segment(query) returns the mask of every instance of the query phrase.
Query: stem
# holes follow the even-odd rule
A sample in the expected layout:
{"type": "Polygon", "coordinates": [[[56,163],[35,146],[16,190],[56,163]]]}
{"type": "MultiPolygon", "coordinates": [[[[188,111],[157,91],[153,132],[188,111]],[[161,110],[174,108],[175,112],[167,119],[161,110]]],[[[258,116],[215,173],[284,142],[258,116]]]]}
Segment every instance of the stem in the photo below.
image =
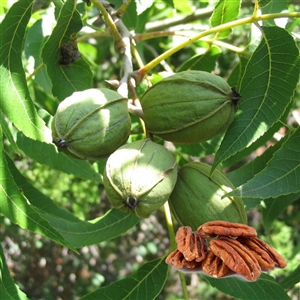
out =
{"type": "Polygon", "coordinates": [[[128,82],[130,74],[133,72],[133,68],[131,50],[130,32],[128,30],[121,20],[120,19],[117,23],[117,27],[119,30],[121,38],[122,36],[122,41],[124,46],[122,50],[123,58],[122,56],[123,64],[123,75],[120,81],[120,85],[118,89],[118,92],[123,96],[128,97],[128,82]]]}
{"type": "Polygon", "coordinates": [[[136,43],[154,38],[160,37],[171,36],[180,36],[184,37],[189,38],[189,36],[178,31],[159,31],[157,32],[153,32],[137,34],[134,35],[133,38],[134,39],[136,43]]]}
{"type": "Polygon", "coordinates": [[[185,47],[204,37],[214,33],[238,26],[259,21],[286,17],[295,18],[300,17],[300,12],[288,12],[284,13],[276,13],[257,16],[252,16],[226,23],[207,30],[201,33],[174,47],[168,50],[147,64],[142,68],[141,68],[136,72],[137,74],[136,78],[143,78],[145,75],[147,73],[155,67],[163,60],[164,60],[185,47]]]}
{"type": "MultiPolygon", "coordinates": [[[[115,44],[118,44],[122,39],[122,38],[119,33],[114,21],[111,16],[108,12],[104,6],[109,6],[109,4],[107,1],[103,1],[103,0],[100,2],[97,0],[91,0],[91,1],[98,9],[101,12],[104,19],[107,23],[110,29],[112,35],[115,41],[115,44]]],[[[122,47],[122,45],[119,46],[122,47]]]]}
{"type": "Polygon", "coordinates": [[[30,74],[26,77],[26,81],[28,81],[37,73],[44,67],[44,64],[43,63],[41,64],[30,74]]]}
{"type": "Polygon", "coordinates": [[[77,42],[82,42],[91,38],[96,38],[102,36],[111,36],[111,34],[109,32],[105,31],[96,31],[88,34],[82,35],[83,36],[77,38],[76,41],[77,42]]]}
{"type": "MultiPolygon", "coordinates": [[[[171,247],[169,247],[173,250],[177,248],[176,238],[175,236],[173,224],[171,214],[169,205],[168,200],[164,205],[164,210],[167,227],[169,235],[171,247]]],[[[178,271],[179,276],[182,288],[183,295],[183,299],[185,300],[189,300],[189,297],[185,279],[184,275],[182,272],[178,271]]]]}
{"type": "Polygon", "coordinates": [[[185,300],[189,300],[190,299],[189,296],[186,284],[185,277],[184,278],[184,273],[183,273],[179,271],[178,273],[179,273],[180,280],[182,288],[183,295],[183,299],[185,300]]]}
{"type": "Polygon", "coordinates": [[[123,16],[128,7],[132,0],[127,0],[125,1],[124,1],[122,5],[120,7],[116,12],[116,16],[117,15],[121,17],[123,16]]]}
{"type": "Polygon", "coordinates": [[[164,212],[167,225],[167,227],[170,239],[171,247],[169,247],[173,250],[177,248],[177,246],[175,236],[172,219],[169,204],[167,200],[164,205],[164,212]]]}

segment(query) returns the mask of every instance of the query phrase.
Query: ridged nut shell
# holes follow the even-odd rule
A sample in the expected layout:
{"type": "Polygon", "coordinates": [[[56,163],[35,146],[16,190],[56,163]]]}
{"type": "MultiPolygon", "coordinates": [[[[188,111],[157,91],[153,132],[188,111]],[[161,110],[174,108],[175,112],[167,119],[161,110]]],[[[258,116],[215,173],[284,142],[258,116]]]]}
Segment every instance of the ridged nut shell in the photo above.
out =
{"type": "Polygon", "coordinates": [[[180,143],[189,144],[203,142],[209,140],[226,131],[228,127],[234,119],[234,115],[237,108],[237,102],[240,96],[224,79],[219,76],[203,71],[183,71],[163,79],[146,91],[141,98],[141,103],[144,115],[143,117],[147,130],[151,133],[160,137],[165,140],[180,143]]]}
{"type": "Polygon", "coordinates": [[[177,177],[177,165],[176,160],[172,153],[164,147],[147,139],[124,145],[117,150],[109,157],[107,161],[103,178],[103,182],[108,199],[114,207],[123,211],[135,214],[141,218],[146,218],[153,212],[159,209],[168,199],[174,187],[177,177]]]}
{"type": "Polygon", "coordinates": [[[127,139],[130,133],[131,127],[131,121],[127,107],[127,99],[116,92],[108,89],[103,88],[101,89],[90,89],[83,91],[75,92],[60,103],[52,122],[52,135],[54,144],[57,146],[58,150],[77,158],[95,160],[108,156],[124,143],[127,139]]]}
{"type": "Polygon", "coordinates": [[[176,185],[170,197],[169,203],[173,214],[181,226],[189,226],[194,230],[204,223],[211,221],[219,220],[237,223],[247,224],[247,217],[243,201],[240,197],[222,197],[234,189],[234,187],[225,174],[218,170],[214,170],[212,177],[210,177],[211,166],[198,162],[191,162],[186,164],[179,170],[176,185]]]}

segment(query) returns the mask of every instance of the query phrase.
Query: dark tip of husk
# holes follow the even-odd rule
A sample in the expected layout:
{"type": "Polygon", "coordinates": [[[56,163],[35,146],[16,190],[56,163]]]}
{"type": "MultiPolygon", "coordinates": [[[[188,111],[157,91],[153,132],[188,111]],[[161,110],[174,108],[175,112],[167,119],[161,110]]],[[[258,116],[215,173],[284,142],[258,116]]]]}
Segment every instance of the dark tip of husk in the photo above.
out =
{"type": "Polygon", "coordinates": [[[67,148],[69,145],[67,141],[63,139],[58,139],[60,138],[53,140],[53,143],[59,148],[67,148]]]}
{"type": "Polygon", "coordinates": [[[231,88],[232,92],[230,95],[230,97],[235,107],[235,112],[237,109],[237,107],[239,99],[243,96],[237,92],[236,87],[233,87],[231,88]]]}
{"type": "Polygon", "coordinates": [[[134,210],[140,201],[132,196],[131,194],[128,199],[125,203],[125,205],[131,209],[132,210],[134,210]]]}

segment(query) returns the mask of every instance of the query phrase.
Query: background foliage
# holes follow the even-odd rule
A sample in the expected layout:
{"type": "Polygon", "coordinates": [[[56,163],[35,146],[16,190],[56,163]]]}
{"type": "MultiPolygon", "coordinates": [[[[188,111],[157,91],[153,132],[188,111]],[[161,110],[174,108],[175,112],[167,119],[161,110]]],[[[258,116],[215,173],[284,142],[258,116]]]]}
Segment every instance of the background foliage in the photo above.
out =
{"type": "MultiPolygon", "coordinates": [[[[1,23],[0,28],[0,138],[0,191],[1,244],[0,251],[0,294],[6,299],[185,299],[183,277],[191,299],[295,299],[299,298],[300,264],[299,222],[300,218],[300,128],[299,56],[300,8],[298,1],[240,1],[236,0],[204,1],[149,0],[111,1],[110,9],[124,11],[123,26],[116,25],[123,41],[129,29],[132,43],[132,65],[128,65],[118,47],[118,35],[113,33],[112,25],[96,0],[83,2],[72,0],[29,0],[9,1],[3,0],[0,4],[1,23]],[[167,267],[164,260],[170,249],[166,220],[162,208],[144,221],[111,208],[102,185],[102,175],[106,159],[92,163],[71,158],[57,151],[51,140],[50,124],[59,102],[76,91],[94,87],[109,87],[107,80],[121,80],[131,67],[138,79],[147,74],[129,94],[129,98],[140,97],[150,84],[156,82],[169,73],[192,69],[212,72],[223,77],[242,94],[235,120],[224,135],[198,145],[165,145],[175,154],[180,165],[192,160],[204,161],[224,171],[237,188],[231,194],[243,196],[251,227],[255,227],[262,238],[272,244],[288,261],[287,268],[262,275],[256,282],[248,283],[235,278],[215,279],[195,274],[178,277],[178,273],[167,267]],[[71,53],[76,59],[70,62],[61,61],[60,46],[68,42],[77,43],[80,53],[71,53]]],[[[144,138],[143,129],[137,116],[132,114],[132,131],[128,142],[144,138]]],[[[158,143],[164,142],[156,137],[158,143]]]]}

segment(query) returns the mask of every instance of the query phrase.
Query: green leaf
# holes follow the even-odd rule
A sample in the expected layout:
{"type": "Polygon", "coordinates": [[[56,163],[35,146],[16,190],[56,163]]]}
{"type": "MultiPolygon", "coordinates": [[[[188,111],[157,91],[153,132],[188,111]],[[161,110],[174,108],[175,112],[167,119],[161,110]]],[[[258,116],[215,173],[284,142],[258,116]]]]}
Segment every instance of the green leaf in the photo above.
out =
{"type": "Polygon", "coordinates": [[[202,143],[196,144],[187,145],[183,144],[176,144],[176,148],[179,152],[194,156],[201,157],[207,156],[208,155],[215,154],[220,145],[222,136],[218,136],[218,137],[212,139],[208,141],[202,143]]]}
{"type": "MultiPolygon", "coordinates": [[[[257,174],[263,170],[268,162],[272,157],[275,152],[279,149],[283,142],[283,138],[273,146],[268,148],[262,155],[255,158],[255,159],[241,167],[233,171],[226,174],[228,178],[233,184],[233,185],[237,187],[245,183],[253,178],[257,174]]],[[[245,210],[249,210],[255,207],[261,203],[262,198],[244,198],[245,210]]]]}
{"type": "Polygon", "coordinates": [[[241,91],[242,97],[239,102],[239,111],[234,121],[230,126],[227,131],[215,158],[213,169],[220,163],[240,151],[249,146],[272,127],[282,116],[285,112],[291,101],[299,78],[299,51],[293,39],[289,33],[283,29],[278,27],[263,27],[264,33],[262,41],[253,54],[247,65],[244,75],[241,81],[241,91]]]}
{"type": "MultiPolygon", "coordinates": [[[[70,244],[74,248],[80,248],[88,245],[97,244],[105,240],[111,239],[124,233],[135,225],[139,220],[135,215],[127,214],[115,209],[110,210],[103,216],[91,221],[83,221],[77,218],[71,213],[64,209],[58,207],[53,201],[53,200],[43,194],[21,175],[12,162],[8,161],[10,170],[17,185],[27,199],[27,201],[31,204],[30,207],[35,208],[41,212],[44,219],[48,221],[52,230],[57,230],[64,238],[69,243],[62,244],[70,248],[70,244]]],[[[41,233],[45,236],[56,241],[52,236],[44,233],[41,233]]]]}
{"type": "Polygon", "coordinates": [[[290,103],[283,114],[280,120],[275,123],[269,128],[267,132],[266,132],[248,147],[243,149],[227,159],[221,163],[223,167],[231,166],[237,163],[242,161],[245,158],[249,156],[259,148],[265,146],[269,141],[274,139],[274,135],[279,131],[283,124],[287,122],[290,112],[293,107],[293,101],[290,102],[290,103]]]}
{"type": "Polygon", "coordinates": [[[62,236],[62,235],[55,230],[44,217],[46,216],[38,209],[29,202],[22,190],[22,187],[16,184],[7,164],[2,145],[1,142],[0,157],[0,179],[1,177],[0,186],[0,212],[12,222],[20,226],[21,228],[29,230],[47,237],[60,244],[75,250],[62,236]]]}
{"type": "Polygon", "coordinates": [[[130,300],[145,299],[150,300],[154,299],[158,296],[165,284],[167,278],[168,272],[168,266],[165,262],[165,257],[159,258],[149,262],[140,267],[138,270],[131,275],[121,280],[115,282],[107,286],[101,288],[80,298],[80,300],[99,300],[97,299],[106,300],[104,299],[110,300],[114,299],[123,300],[123,299],[130,300]]]}
{"type": "Polygon", "coordinates": [[[276,197],[293,193],[297,193],[300,189],[300,150],[299,146],[300,134],[300,126],[295,132],[286,136],[284,141],[279,150],[275,152],[272,158],[264,169],[250,180],[233,191],[226,195],[256,198],[258,197],[263,198],[276,197]]]}
{"type": "Polygon", "coordinates": [[[49,144],[33,140],[28,138],[21,133],[17,133],[17,144],[19,148],[23,150],[26,155],[41,164],[47,165],[52,168],[63,172],[68,174],[72,174],[80,178],[87,179],[94,181],[98,183],[102,183],[102,176],[95,171],[92,167],[88,161],[76,159],[62,153],[58,152],[56,146],[53,144],[49,144]]]}
{"type": "MultiPolygon", "coordinates": [[[[258,0],[258,3],[260,8],[264,7],[268,5],[272,2],[274,1],[270,0],[258,0]]],[[[283,0],[279,1],[280,2],[283,0]]],[[[278,2],[277,0],[276,2],[278,2]]]]}
{"type": "Polygon", "coordinates": [[[9,143],[12,147],[15,153],[18,153],[16,154],[20,155],[20,150],[17,145],[15,141],[9,128],[9,126],[13,126],[8,122],[6,121],[3,114],[0,114],[0,128],[2,128],[3,133],[5,137],[6,137],[9,142],[9,143]]]}
{"type": "Polygon", "coordinates": [[[134,215],[122,212],[116,209],[111,209],[105,214],[101,217],[91,221],[69,222],[55,216],[51,215],[44,216],[54,228],[63,235],[66,240],[76,248],[79,248],[90,245],[97,244],[104,241],[112,239],[124,233],[138,223],[139,219],[134,215]]]}
{"type": "Polygon", "coordinates": [[[284,139],[282,139],[274,145],[269,147],[263,154],[255,158],[255,159],[239,168],[231,172],[227,173],[227,176],[232,182],[236,187],[242,185],[253,178],[253,177],[264,169],[269,161],[271,160],[275,152],[279,150],[283,143],[284,139]]]}
{"type": "Polygon", "coordinates": [[[31,13],[33,0],[25,0],[14,3],[7,13],[4,19],[0,25],[0,79],[0,100],[1,104],[0,109],[15,126],[27,136],[42,141],[50,141],[51,137],[50,130],[46,127],[44,122],[38,115],[29,94],[22,62],[22,52],[26,29],[31,13]]]}
{"type": "MultiPolygon", "coordinates": [[[[262,14],[266,14],[279,13],[285,11],[288,6],[287,0],[275,1],[274,0],[267,3],[266,1],[262,1],[260,0],[259,2],[259,6],[262,7],[261,12],[262,10],[262,14]],[[262,2],[265,2],[265,5],[263,5],[264,3],[262,2]]],[[[264,21],[264,25],[268,25],[266,24],[272,25],[276,25],[275,20],[271,19],[271,20],[264,21]]]]}
{"type": "Polygon", "coordinates": [[[82,28],[82,24],[80,15],[76,8],[77,1],[73,0],[67,0],[64,4],[60,11],[56,26],[42,49],[42,59],[47,68],[47,72],[53,86],[52,93],[61,101],[72,94],[73,92],[87,89],[92,87],[92,81],[93,75],[88,64],[83,57],[78,58],[68,65],[64,65],[60,64],[61,58],[60,48],[63,44],[74,41],[76,33],[82,28]]]}
{"type": "Polygon", "coordinates": [[[210,72],[214,70],[216,66],[216,63],[221,52],[220,48],[216,46],[212,46],[203,54],[193,56],[180,66],[177,72],[180,72],[186,70],[200,70],[210,72]]]}
{"type": "Polygon", "coordinates": [[[1,15],[5,14],[8,8],[8,3],[7,5],[8,0],[2,0],[0,3],[0,15],[1,15]]]}
{"type": "Polygon", "coordinates": [[[7,158],[7,164],[16,184],[22,192],[23,195],[27,198],[29,202],[32,206],[37,208],[41,213],[46,214],[51,214],[58,218],[60,218],[69,222],[77,222],[81,221],[70,212],[65,209],[59,207],[54,203],[52,199],[45,195],[39,190],[34,187],[19,171],[14,164],[11,159],[7,158]]]}
{"type": "Polygon", "coordinates": [[[300,264],[291,274],[283,279],[280,284],[284,289],[288,289],[292,288],[297,284],[300,282],[300,264]]]}
{"type": "MultiPolygon", "coordinates": [[[[141,4],[135,0],[133,0],[127,8],[122,18],[122,20],[127,28],[131,30],[136,29],[138,17],[137,19],[138,12],[137,14],[137,8],[142,11],[138,11],[140,15],[141,12],[142,14],[143,9],[148,9],[146,8],[152,5],[152,1],[148,1],[141,4]]],[[[110,0],[109,3],[114,5],[115,6],[115,10],[119,9],[123,2],[119,0],[110,0]]]]}
{"type": "MultiPolygon", "coordinates": [[[[240,6],[240,0],[219,0],[218,4],[216,5],[210,20],[211,26],[214,27],[234,20],[238,17],[240,6]]],[[[232,29],[229,29],[219,32],[218,37],[219,38],[221,39],[226,37],[231,33],[232,29]]]]}
{"type": "Polygon", "coordinates": [[[300,198],[300,192],[297,193],[281,196],[280,196],[276,198],[272,198],[264,199],[262,203],[261,204],[261,212],[262,212],[264,228],[266,232],[269,232],[271,226],[274,220],[278,218],[278,216],[294,201],[300,198]]]}
{"type": "Polygon", "coordinates": [[[274,135],[279,131],[282,126],[282,124],[286,122],[289,114],[290,114],[290,110],[292,107],[293,102],[291,102],[289,106],[286,109],[286,110],[280,120],[274,124],[269,128],[267,132],[266,132],[248,147],[243,149],[227,159],[221,163],[223,167],[231,166],[237,163],[242,161],[245,158],[249,156],[259,148],[265,146],[269,141],[274,139],[274,135]]]}
{"type": "Polygon", "coordinates": [[[213,278],[202,275],[199,275],[211,284],[211,285],[219,290],[225,294],[229,295],[237,299],[248,300],[252,300],[256,299],[263,300],[290,300],[290,298],[281,286],[275,281],[273,277],[265,273],[262,273],[259,279],[254,282],[250,282],[244,281],[238,278],[231,277],[225,278],[213,278]]]}
{"type": "Polygon", "coordinates": [[[1,244],[0,245],[0,291],[1,299],[10,300],[27,300],[30,298],[27,298],[26,294],[22,292],[19,288],[14,282],[10,274],[5,258],[1,244]]]}
{"type": "MultiPolygon", "coordinates": [[[[43,45],[45,39],[43,31],[43,27],[47,26],[46,23],[46,19],[38,19],[29,29],[26,38],[24,48],[27,59],[31,56],[34,60],[34,68],[38,67],[43,63],[41,57],[41,49],[43,45]]],[[[43,89],[46,93],[51,93],[52,89],[52,85],[44,66],[40,71],[36,73],[34,77],[34,81],[38,83],[43,89]]]]}
{"type": "Polygon", "coordinates": [[[177,0],[173,0],[173,4],[176,10],[183,13],[188,14],[192,13],[193,9],[192,4],[192,2],[188,1],[177,0]]]}
{"type": "Polygon", "coordinates": [[[244,73],[246,66],[248,62],[248,58],[246,58],[241,55],[239,57],[239,62],[235,67],[229,77],[227,81],[227,82],[232,88],[233,86],[237,87],[237,91],[241,90],[240,89],[240,81],[244,73]]]}

